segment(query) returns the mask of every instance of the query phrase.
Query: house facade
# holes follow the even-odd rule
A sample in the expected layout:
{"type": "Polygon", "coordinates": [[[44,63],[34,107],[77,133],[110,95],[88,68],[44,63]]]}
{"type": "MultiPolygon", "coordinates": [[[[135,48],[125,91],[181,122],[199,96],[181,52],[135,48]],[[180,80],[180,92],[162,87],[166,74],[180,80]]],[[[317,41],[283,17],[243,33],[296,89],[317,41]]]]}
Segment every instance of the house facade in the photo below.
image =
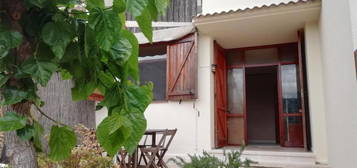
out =
{"type": "MultiPolygon", "coordinates": [[[[178,132],[166,157],[184,156],[205,151],[217,155],[222,155],[224,150],[236,149],[241,145],[245,145],[244,157],[258,161],[260,166],[281,167],[321,167],[344,168],[354,167],[357,156],[357,90],[356,59],[353,53],[357,48],[357,0],[242,0],[205,0],[197,2],[201,8],[199,14],[193,18],[192,24],[177,28],[154,31],[154,44],[148,44],[140,34],[136,35],[141,43],[140,58],[141,81],[154,81],[154,102],[150,104],[145,113],[148,121],[148,128],[177,128],[178,132]]],[[[105,116],[106,110],[97,112],[97,123],[105,116]]]]}

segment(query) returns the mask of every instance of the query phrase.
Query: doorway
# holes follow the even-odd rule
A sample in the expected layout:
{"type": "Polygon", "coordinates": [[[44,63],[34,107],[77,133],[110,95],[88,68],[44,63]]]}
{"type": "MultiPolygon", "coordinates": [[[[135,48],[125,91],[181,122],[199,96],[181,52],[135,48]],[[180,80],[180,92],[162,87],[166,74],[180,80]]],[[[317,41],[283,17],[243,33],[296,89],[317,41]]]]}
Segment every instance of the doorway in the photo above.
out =
{"type": "Polygon", "coordinates": [[[248,145],[274,145],[279,143],[279,118],[278,99],[277,70],[277,66],[269,66],[267,67],[258,67],[246,68],[246,95],[247,117],[247,135],[248,145]]]}

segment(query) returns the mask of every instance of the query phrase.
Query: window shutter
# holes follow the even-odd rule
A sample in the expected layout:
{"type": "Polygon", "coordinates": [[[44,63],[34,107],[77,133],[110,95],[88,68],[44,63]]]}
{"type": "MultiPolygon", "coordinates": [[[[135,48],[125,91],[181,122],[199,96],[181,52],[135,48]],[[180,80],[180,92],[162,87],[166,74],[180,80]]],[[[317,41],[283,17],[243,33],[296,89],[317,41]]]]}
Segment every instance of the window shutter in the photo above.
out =
{"type": "Polygon", "coordinates": [[[197,34],[191,34],[177,41],[170,43],[167,47],[167,96],[168,100],[184,100],[195,99],[197,95],[196,91],[197,75],[197,41],[196,43],[197,34]]]}

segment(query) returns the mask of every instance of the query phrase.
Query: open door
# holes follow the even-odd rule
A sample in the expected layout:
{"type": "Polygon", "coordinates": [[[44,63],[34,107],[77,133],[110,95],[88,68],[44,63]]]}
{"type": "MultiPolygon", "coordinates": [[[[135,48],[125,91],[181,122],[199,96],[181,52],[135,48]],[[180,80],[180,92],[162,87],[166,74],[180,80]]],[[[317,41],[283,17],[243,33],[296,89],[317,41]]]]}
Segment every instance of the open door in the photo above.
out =
{"type": "Polygon", "coordinates": [[[216,138],[215,143],[216,147],[222,147],[226,145],[227,143],[227,122],[226,113],[228,109],[227,108],[227,77],[226,60],[224,56],[224,51],[222,47],[218,45],[215,41],[214,46],[214,50],[215,72],[215,140],[216,138]]]}
{"type": "Polygon", "coordinates": [[[280,140],[281,145],[287,147],[307,147],[306,117],[307,101],[305,100],[306,96],[307,89],[305,85],[304,76],[304,72],[305,66],[304,59],[305,55],[304,48],[304,40],[302,32],[298,32],[298,42],[297,46],[298,50],[298,59],[296,64],[283,64],[279,65],[279,73],[280,71],[279,80],[280,114],[280,131],[281,135],[280,140]]]}

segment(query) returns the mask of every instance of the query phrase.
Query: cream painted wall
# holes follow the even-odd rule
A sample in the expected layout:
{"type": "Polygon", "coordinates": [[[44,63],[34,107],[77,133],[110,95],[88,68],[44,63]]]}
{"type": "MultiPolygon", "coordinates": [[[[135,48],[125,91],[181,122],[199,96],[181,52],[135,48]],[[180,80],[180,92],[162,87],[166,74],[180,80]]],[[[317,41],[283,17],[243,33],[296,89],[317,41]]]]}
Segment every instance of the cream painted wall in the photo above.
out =
{"type": "Polygon", "coordinates": [[[351,21],[353,37],[354,47],[354,49],[357,49],[357,9],[356,11],[357,7],[357,0],[350,0],[349,3],[351,15],[351,21]]]}
{"type": "Polygon", "coordinates": [[[269,5],[274,3],[277,4],[283,2],[298,1],[296,0],[202,0],[202,13],[204,14],[218,12],[233,10],[249,8],[251,8],[255,6],[269,5]]]}
{"type": "MultiPolygon", "coordinates": [[[[213,110],[214,105],[213,100],[213,76],[211,72],[211,67],[213,56],[213,40],[209,37],[200,34],[198,42],[198,99],[193,101],[185,101],[181,102],[177,101],[153,102],[145,111],[145,115],[148,122],[148,128],[155,129],[177,128],[178,130],[177,134],[173,141],[167,156],[177,156],[196,153],[204,150],[206,151],[210,150],[213,145],[214,147],[213,126],[214,121],[213,118],[214,113],[213,110]]],[[[96,112],[96,119],[97,125],[107,116],[107,112],[106,108],[96,112]]]]}
{"type": "Polygon", "coordinates": [[[324,85],[324,81],[323,76],[324,76],[322,64],[322,58],[320,44],[320,36],[319,27],[317,22],[310,22],[305,24],[306,58],[307,74],[309,97],[310,123],[311,127],[312,143],[312,150],[316,157],[316,161],[320,163],[327,164],[327,146],[326,129],[325,102],[324,85]]]}
{"type": "Polygon", "coordinates": [[[209,91],[213,89],[213,78],[210,67],[211,65],[212,51],[207,50],[208,46],[213,46],[213,42],[212,39],[203,35],[200,35],[198,45],[198,99],[194,101],[187,101],[180,103],[177,101],[172,101],[157,103],[152,103],[145,112],[148,122],[148,128],[177,128],[178,131],[170,150],[167,156],[174,155],[181,155],[189,153],[191,154],[199,151],[211,149],[213,142],[212,136],[214,130],[210,127],[213,125],[212,118],[213,110],[213,91],[209,91]]]}
{"type": "Polygon", "coordinates": [[[328,157],[329,163],[332,168],[349,168],[356,167],[357,149],[357,85],[353,55],[353,44],[351,26],[350,11],[349,0],[324,0],[322,4],[322,8],[320,24],[321,38],[322,43],[321,48],[323,59],[324,81],[325,85],[324,89],[325,93],[326,107],[327,133],[328,157]]]}

